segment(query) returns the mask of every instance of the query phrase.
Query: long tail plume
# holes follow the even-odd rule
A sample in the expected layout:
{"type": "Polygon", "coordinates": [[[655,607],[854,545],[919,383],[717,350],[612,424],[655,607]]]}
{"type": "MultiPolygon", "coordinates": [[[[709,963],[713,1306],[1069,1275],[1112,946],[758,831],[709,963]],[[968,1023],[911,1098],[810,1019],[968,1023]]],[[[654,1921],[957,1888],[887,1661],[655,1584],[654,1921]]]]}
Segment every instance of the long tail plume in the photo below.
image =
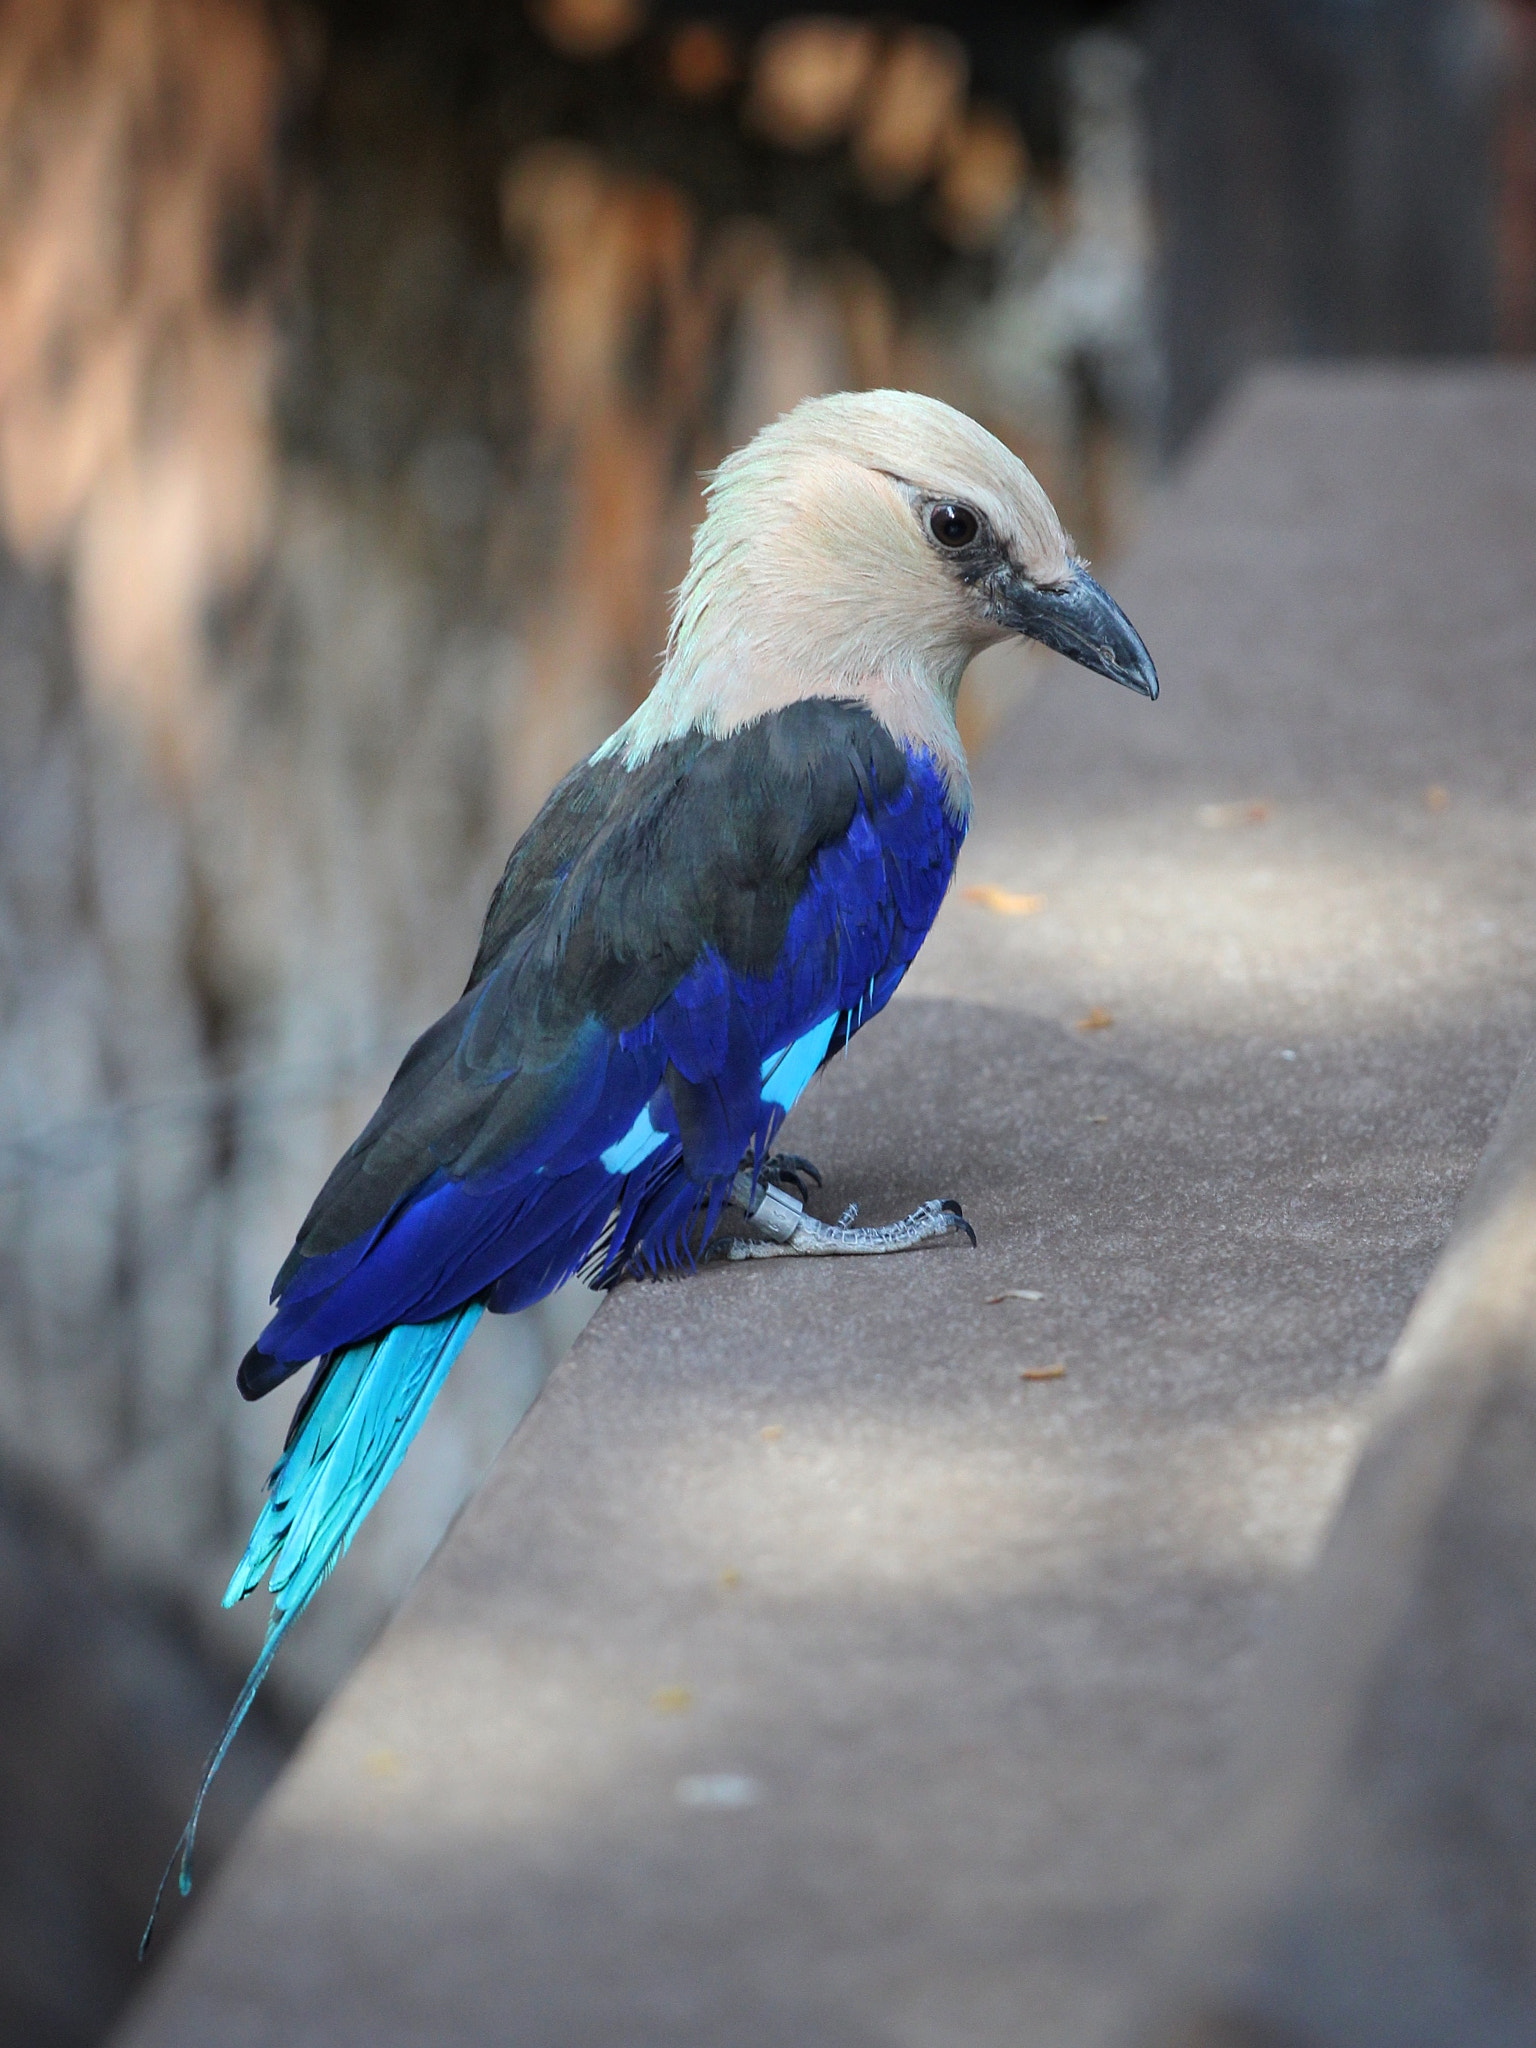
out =
{"type": "Polygon", "coordinates": [[[190,1893],[196,1832],[208,1790],[256,1696],[285,1633],[340,1558],[402,1459],[484,1306],[476,1302],[431,1323],[397,1326],[381,1337],[329,1355],[297,1410],[283,1452],[268,1481],[268,1497],[223,1599],[229,1607],[259,1588],[267,1573],[273,1602],[266,1640],[206,1764],[190,1816],[162,1876],[139,1948],[140,1959],[148,1952],[166,1885],[179,1860],[178,1890],[190,1893]]]}

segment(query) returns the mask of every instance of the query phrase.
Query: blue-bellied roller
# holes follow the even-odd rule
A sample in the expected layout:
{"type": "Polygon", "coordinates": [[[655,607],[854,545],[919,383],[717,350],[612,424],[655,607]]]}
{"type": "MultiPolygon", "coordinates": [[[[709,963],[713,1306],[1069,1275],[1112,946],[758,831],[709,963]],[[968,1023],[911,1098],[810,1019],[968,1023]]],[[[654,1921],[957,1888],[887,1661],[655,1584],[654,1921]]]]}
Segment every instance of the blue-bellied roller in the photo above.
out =
{"type": "Polygon", "coordinates": [[[1152,658],[1124,614],[1087,572],[1035,478],[1000,441],[948,405],[910,393],[879,391],[814,398],[768,427],[714,473],[655,688],[626,724],[562,780],[513,851],[491,901],[465,992],[411,1047],[377,1111],[326,1181],[274,1283],[275,1313],[237,1372],[240,1392],[254,1400],[316,1360],[226,1605],[270,1579],[269,1634],[207,1769],[179,1849],[184,1891],[202,1799],[287,1628],[340,1557],[396,1468],[478,1317],[526,1308],[577,1274],[597,1288],[718,1257],[897,1252],[969,1228],[956,1201],[933,1201],[883,1228],[816,1222],[795,1192],[797,1164],[772,1155],[777,1129],[813,1076],[888,1002],[924,940],[951,880],[972,805],[954,707],[963,672],[977,651],[1012,634],[1030,637],[1152,700],[1159,692],[1152,658]]]}

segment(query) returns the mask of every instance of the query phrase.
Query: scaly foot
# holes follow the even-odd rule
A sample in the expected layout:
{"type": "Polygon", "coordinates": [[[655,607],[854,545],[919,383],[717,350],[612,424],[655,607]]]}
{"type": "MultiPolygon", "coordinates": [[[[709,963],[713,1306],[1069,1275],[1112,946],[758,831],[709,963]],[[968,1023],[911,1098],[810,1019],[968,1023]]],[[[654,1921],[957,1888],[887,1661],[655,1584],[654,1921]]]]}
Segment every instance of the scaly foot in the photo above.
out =
{"type": "Polygon", "coordinates": [[[805,1212],[803,1201],[779,1186],[765,1185],[761,1177],[754,1195],[750,1171],[741,1171],[733,1187],[732,1200],[746,1212],[751,1237],[726,1237],[710,1247],[710,1257],[734,1260],[783,1256],[868,1255],[903,1251],[938,1238],[963,1233],[975,1247],[976,1234],[955,1200],[930,1200],[899,1221],[880,1226],[856,1227],[852,1208],[835,1225],[824,1224],[805,1212]]]}

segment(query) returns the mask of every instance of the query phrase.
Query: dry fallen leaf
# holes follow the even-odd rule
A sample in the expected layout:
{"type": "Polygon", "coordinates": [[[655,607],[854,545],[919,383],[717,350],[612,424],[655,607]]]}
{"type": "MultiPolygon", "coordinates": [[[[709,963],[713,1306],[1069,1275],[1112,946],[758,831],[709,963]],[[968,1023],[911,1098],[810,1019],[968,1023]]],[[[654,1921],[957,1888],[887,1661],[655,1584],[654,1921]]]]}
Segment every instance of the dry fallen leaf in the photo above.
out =
{"type": "Polygon", "coordinates": [[[963,900],[972,903],[1001,915],[1024,917],[1037,914],[1046,907],[1045,895],[1016,893],[990,884],[978,884],[965,887],[961,892],[963,900]]]}
{"type": "Polygon", "coordinates": [[[773,1424],[761,1428],[760,1435],[764,1441],[772,1442],[780,1440],[784,1434],[783,1425],[773,1424]]]}
{"type": "Polygon", "coordinates": [[[693,1695],[688,1687],[681,1685],[671,1685],[659,1688],[651,1695],[650,1706],[655,1713],[667,1715],[680,1714],[688,1712],[693,1704],[693,1695]]]}
{"type": "Polygon", "coordinates": [[[375,1778],[391,1779],[399,1776],[404,1763],[398,1752],[388,1748],[379,1748],[369,1752],[364,1761],[366,1771],[375,1778]]]}
{"type": "Polygon", "coordinates": [[[1011,1288],[987,1298],[987,1305],[995,1305],[1010,1300],[1039,1301],[1044,1298],[1040,1291],[1020,1288],[1011,1288]]]}
{"type": "Polygon", "coordinates": [[[1424,790],[1424,801],[1427,809],[1432,813],[1438,813],[1447,809],[1450,799],[1448,790],[1440,785],[1431,785],[1424,790]]]}
{"type": "Polygon", "coordinates": [[[1087,1015],[1077,1021],[1075,1029],[1086,1032],[1093,1032],[1110,1028],[1114,1022],[1112,1014],[1102,1007],[1095,1004],[1090,1010],[1087,1015]]]}
{"type": "Polygon", "coordinates": [[[1203,828],[1213,830],[1228,829],[1236,826],[1261,824],[1270,817],[1271,806],[1266,800],[1243,800],[1234,802],[1208,804],[1200,806],[1197,812],[1198,821],[1203,828]]]}
{"type": "Polygon", "coordinates": [[[741,1573],[734,1567],[727,1567],[719,1574],[719,1585],[726,1590],[733,1590],[741,1585],[741,1573]]]}
{"type": "Polygon", "coordinates": [[[1029,1382],[1051,1381],[1065,1377],[1066,1371],[1065,1365],[1059,1361],[1047,1366],[1025,1368],[1020,1371],[1021,1380],[1029,1382]]]}

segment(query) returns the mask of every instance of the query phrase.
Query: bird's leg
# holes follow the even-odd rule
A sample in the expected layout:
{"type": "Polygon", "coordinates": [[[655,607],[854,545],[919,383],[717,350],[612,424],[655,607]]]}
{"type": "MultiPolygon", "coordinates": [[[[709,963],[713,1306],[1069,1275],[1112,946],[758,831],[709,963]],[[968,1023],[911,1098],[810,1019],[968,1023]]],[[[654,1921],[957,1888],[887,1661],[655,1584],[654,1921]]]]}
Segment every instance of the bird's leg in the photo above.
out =
{"type": "Polygon", "coordinates": [[[824,1224],[807,1213],[802,1200],[781,1186],[766,1185],[761,1175],[754,1190],[750,1169],[738,1171],[731,1199],[746,1212],[753,1236],[724,1238],[711,1247],[711,1256],[731,1260],[785,1256],[866,1255],[903,1251],[950,1234],[964,1233],[974,1247],[977,1237],[955,1200],[930,1200],[901,1220],[883,1226],[859,1227],[852,1222],[856,1210],[848,1210],[837,1225],[824,1224]]]}

